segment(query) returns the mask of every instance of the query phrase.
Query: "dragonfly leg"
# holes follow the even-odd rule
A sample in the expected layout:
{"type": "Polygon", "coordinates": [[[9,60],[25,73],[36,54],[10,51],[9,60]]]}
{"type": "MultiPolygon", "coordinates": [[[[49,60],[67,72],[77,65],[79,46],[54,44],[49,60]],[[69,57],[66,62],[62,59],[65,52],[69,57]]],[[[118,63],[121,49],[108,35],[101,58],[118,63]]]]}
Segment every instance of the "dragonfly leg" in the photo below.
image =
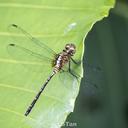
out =
{"type": "Polygon", "coordinates": [[[66,72],[64,69],[62,69],[61,68],[60,73],[66,72]]]}
{"type": "MultiPolygon", "coordinates": [[[[85,61],[84,60],[84,64],[92,70],[94,71],[101,72],[102,72],[102,69],[98,66],[94,66],[90,64],[89,64],[85,61]]],[[[81,61],[77,61],[72,58],[71,59],[71,60],[74,64],[79,65],[81,64],[81,61]]]]}
{"type": "Polygon", "coordinates": [[[77,74],[76,76],[76,72],[75,74],[71,69],[71,61],[69,61],[68,65],[69,63],[68,72],[78,80],[79,76],[77,74]]]}
{"type": "Polygon", "coordinates": [[[80,65],[81,63],[81,61],[78,61],[78,62],[71,57],[72,62],[77,65],[80,65]]]}

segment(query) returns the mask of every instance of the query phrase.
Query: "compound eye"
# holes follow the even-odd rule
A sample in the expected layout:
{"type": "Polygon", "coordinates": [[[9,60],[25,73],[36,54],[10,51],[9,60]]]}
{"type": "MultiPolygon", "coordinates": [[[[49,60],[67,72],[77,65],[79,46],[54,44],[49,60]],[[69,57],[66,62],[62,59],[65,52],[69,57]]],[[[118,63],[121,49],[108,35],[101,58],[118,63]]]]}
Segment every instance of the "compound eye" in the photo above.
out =
{"type": "Polygon", "coordinates": [[[70,47],[68,43],[65,47],[65,48],[67,51],[70,47]]]}
{"type": "Polygon", "coordinates": [[[64,47],[66,48],[67,51],[68,49],[68,47],[64,47]]]}

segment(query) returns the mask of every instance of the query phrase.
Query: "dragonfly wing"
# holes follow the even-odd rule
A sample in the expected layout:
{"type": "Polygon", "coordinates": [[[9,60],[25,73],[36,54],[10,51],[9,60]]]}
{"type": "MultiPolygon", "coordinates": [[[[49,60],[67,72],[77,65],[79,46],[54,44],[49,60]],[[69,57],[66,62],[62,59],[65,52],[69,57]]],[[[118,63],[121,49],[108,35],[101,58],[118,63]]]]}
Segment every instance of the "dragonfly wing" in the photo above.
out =
{"type": "Polygon", "coordinates": [[[45,57],[45,58],[41,55],[32,51],[28,49],[13,43],[14,44],[10,44],[7,46],[7,50],[9,54],[14,59],[16,63],[19,63],[30,69],[34,71],[42,72],[44,64],[45,65],[50,64],[52,63],[46,63],[52,60],[49,60],[51,59],[45,57]]]}
{"type": "Polygon", "coordinates": [[[37,38],[34,37],[26,31],[17,25],[13,24],[12,24],[8,26],[8,30],[12,39],[13,43],[14,41],[16,45],[17,43],[19,46],[23,46],[24,48],[28,48],[30,49],[36,53],[37,53],[48,58],[53,59],[53,57],[57,54],[45,44],[37,39],[37,38]]]}

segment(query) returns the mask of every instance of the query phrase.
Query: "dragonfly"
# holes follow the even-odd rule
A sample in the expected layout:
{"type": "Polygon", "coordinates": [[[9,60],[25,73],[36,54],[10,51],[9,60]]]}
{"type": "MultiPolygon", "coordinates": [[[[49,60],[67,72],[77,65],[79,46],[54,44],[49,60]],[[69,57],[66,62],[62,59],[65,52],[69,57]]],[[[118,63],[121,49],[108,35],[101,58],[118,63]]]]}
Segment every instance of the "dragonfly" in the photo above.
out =
{"type": "MultiPolygon", "coordinates": [[[[15,24],[11,24],[8,28],[9,28],[9,31],[12,35],[12,31],[13,32],[22,36],[21,38],[25,37],[26,43],[27,45],[25,46],[21,44],[25,42],[20,41],[20,39],[15,40],[15,42],[13,43],[8,44],[8,50],[11,55],[20,60],[21,57],[23,61],[24,60],[36,60],[36,59],[43,63],[44,60],[46,59],[51,61],[52,65],[53,68],[51,72],[52,72],[46,80],[42,85],[40,89],[35,97],[31,103],[28,107],[24,115],[27,116],[29,115],[37,101],[48,84],[49,82],[53,77],[55,75],[59,72],[64,70],[65,65],[68,65],[68,72],[77,79],[80,77],[72,72],[71,67],[71,60],[74,64],[78,64],[72,57],[75,55],[76,51],[76,47],[74,43],[70,43],[66,44],[63,50],[59,53],[57,53],[51,49],[45,44],[36,38],[34,37],[25,30],[19,26],[15,24]],[[27,49],[28,42],[33,45],[34,43],[34,49],[36,45],[36,47],[39,48],[40,52],[35,52],[32,50],[28,48],[27,49]],[[48,57],[48,55],[49,54],[53,57],[48,57]]],[[[15,38],[14,36],[13,38],[15,38]]]]}

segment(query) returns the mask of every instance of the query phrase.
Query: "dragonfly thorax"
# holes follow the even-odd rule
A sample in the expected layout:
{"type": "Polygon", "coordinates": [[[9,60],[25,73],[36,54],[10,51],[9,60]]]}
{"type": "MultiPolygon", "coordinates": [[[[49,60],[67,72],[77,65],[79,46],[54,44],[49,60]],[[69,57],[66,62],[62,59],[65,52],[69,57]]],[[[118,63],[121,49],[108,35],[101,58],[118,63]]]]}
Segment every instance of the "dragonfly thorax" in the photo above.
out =
{"type": "Polygon", "coordinates": [[[76,48],[74,44],[67,44],[66,43],[65,48],[61,53],[59,53],[55,60],[54,71],[56,73],[60,71],[64,66],[66,64],[70,61],[71,56],[73,56],[75,54],[76,48]]]}

